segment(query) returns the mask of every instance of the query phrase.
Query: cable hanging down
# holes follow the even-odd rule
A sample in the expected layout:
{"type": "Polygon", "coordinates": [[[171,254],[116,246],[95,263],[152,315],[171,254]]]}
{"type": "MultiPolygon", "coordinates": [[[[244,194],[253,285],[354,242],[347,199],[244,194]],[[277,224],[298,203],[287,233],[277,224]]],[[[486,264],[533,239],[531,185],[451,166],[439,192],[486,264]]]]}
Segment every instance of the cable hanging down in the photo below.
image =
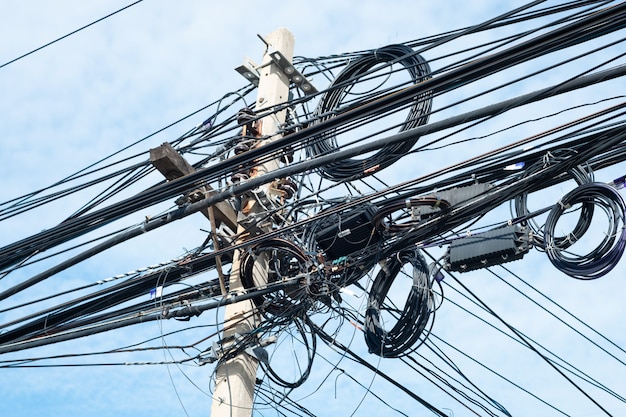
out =
{"type": "Polygon", "coordinates": [[[399,357],[408,354],[417,348],[416,344],[421,337],[424,341],[423,333],[432,317],[434,310],[434,302],[429,279],[429,269],[423,256],[417,251],[404,251],[386,260],[386,265],[382,267],[375,279],[369,292],[368,304],[365,316],[365,339],[369,352],[384,357],[399,357]],[[413,282],[404,307],[391,330],[385,330],[381,318],[381,310],[392,284],[406,264],[411,265],[413,269],[412,278],[413,282]]]}

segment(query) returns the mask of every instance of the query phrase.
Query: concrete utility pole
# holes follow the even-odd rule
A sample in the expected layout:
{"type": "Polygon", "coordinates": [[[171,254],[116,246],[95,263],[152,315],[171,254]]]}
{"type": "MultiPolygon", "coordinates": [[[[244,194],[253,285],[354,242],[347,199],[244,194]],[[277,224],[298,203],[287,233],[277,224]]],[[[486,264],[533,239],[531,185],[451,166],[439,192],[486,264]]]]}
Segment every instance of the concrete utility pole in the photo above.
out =
{"type": "MultiPolygon", "coordinates": [[[[248,417],[252,415],[258,360],[244,352],[237,356],[220,364],[216,371],[216,382],[210,416],[215,417],[248,417]]],[[[264,54],[259,76],[258,91],[255,112],[261,112],[288,100],[290,80],[273,60],[269,53],[279,51],[289,61],[293,59],[294,37],[287,29],[278,29],[262,39],[267,43],[267,49],[264,54]]],[[[224,329],[222,340],[226,343],[237,334],[244,335],[256,328],[260,320],[259,315],[253,313],[254,306],[250,300],[225,306],[224,329]]],[[[276,134],[278,128],[285,120],[285,110],[263,118],[257,124],[260,136],[269,138],[259,144],[279,138],[276,134]]],[[[240,254],[238,250],[234,255],[229,282],[230,292],[243,290],[240,274],[240,254]]],[[[261,175],[279,168],[278,157],[256,167],[250,176],[261,175]]],[[[240,216],[259,212],[264,209],[252,198],[244,199],[240,216]]],[[[267,282],[267,271],[262,264],[254,270],[254,282],[267,282]]],[[[270,196],[269,185],[263,189],[265,195],[270,196]]],[[[242,232],[243,228],[239,226],[238,233],[242,232]]]]}

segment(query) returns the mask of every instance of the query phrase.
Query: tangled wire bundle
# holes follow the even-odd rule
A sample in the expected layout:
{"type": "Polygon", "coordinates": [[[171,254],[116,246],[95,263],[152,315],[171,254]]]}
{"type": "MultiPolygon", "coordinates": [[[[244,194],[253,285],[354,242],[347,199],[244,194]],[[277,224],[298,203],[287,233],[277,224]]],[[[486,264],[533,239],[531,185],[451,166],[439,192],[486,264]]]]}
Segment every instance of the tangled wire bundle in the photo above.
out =
{"type": "MultiPolygon", "coordinates": [[[[544,159],[544,160],[532,165],[525,170],[523,174],[524,177],[535,173],[544,168],[546,164],[555,164],[565,161],[575,151],[568,149],[562,149],[551,152],[544,159]]],[[[590,225],[594,210],[594,203],[587,201],[582,203],[579,218],[570,235],[581,236],[587,231],[590,225]]],[[[567,171],[567,175],[573,179],[579,186],[586,183],[593,181],[594,177],[592,171],[581,166],[577,166],[567,171]]],[[[532,231],[532,235],[533,245],[539,249],[543,250],[546,246],[545,238],[541,228],[533,218],[529,218],[528,225],[532,231]]],[[[528,192],[524,192],[516,196],[514,200],[514,206],[517,217],[523,217],[529,215],[530,212],[527,204],[528,192]]],[[[560,236],[558,237],[553,237],[553,244],[557,246],[561,249],[566,249],[572,244],[571,240],[566,236],[560,236]]]]}
{"type": "MultiPolygon", "coordinates": [[[[275,238],[259,244],[242,253],[240,262],[241,278],[244,288],[253,291],[262,283],[256,283],[254,279],[254,269],[257,265],[257,259],[264,256],[267,261],[267,284],[278,282],[287,278],[292,278],[308,270],[308,259],[299,247],[294,243],[285,239],[275,238]]],[[[266,316],[277,316],[288,317],[294,314],[295,310],[305,308],[303,304],[298,302],[304,290],[295,284],[293,289],[282,290],[263,295],[252,297],[253,304],[266,316]]]]}

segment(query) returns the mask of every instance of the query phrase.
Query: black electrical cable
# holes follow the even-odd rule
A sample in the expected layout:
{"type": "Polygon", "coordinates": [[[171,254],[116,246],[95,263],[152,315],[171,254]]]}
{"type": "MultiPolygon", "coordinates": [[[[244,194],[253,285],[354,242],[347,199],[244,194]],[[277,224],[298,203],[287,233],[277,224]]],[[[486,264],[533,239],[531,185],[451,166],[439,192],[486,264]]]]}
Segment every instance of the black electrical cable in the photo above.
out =
{"type": "MultiPolygon", "coordinates": [[[[626,399],[601,383],[574,365],[547,348],[533,338],[517,329],[515,330],[533,344],[538,346],[555,359],[548,359],[556,366],[586,382],[606,392],[622,402],[626,402],[626,399]]],[[[516,338],[468,309],[462,306],[450,298],[446,298],[446,302],[451,304],[458,308],[464,312],[508,338],[525,347],[527,346],[524,342],[516,338]]],[[[471,299],[454,287],[450,286],[450,288],[484,311],[490,312],[482,306],[476,301],[471,299]]],[[[543,402],[539,397],[522,388],[522,390],[543,402]]],[[[497,375],[519,388],[520,387],[500,375],[497,375]]],[[[442,340],[434,334],[431,334],[434,338],[442,340]]],[[[483,366],[479,361],[474,360],[483,366]]]]}
{"type": "MultiPolygon", "coordinates": [[[[305,324],[298,317],[294,317],[291,323],[294,325],[299,335],[298,340],[301,340],[307,352],[307,362],[306,366],[301,372],[297,379],[292,381],[288,380],[284,377],[279,375],[273,367],[269,363],[260,362],[261,367],[265,370],[272,381],[280,386],[285,388],[294,389],[302,385],[308,378],[312,369],[317,347],[317,339],[312,331],[305,328],[305,324]]],[[[295,338],[297,336],[293,335],[291,336],[295,338]]],[[[298,369],[301,369],[298,363],[298,369]]]]}
{"type": "Polygon", "coordinates": [[[236,295],[199,305],[190,305],[178,308],[168,309],[156,308],[149,312],[140,312],[121,317],[97,324],[60,333],[45,335],[32,339],[0,345],[0,354],[19,351],[88,336],[146,322],[155,321],[166,319],[179,318],[186,319],[194,316],[198,316],[205,311],[222,307],[228,304],[236,303],[242,301],[248,300],[255,296],[266,293],[274,292],[281,288],[286,288],[294,283],[289,281],[287,282],[274,284],[266,288],[255,291],[255,292],[236,295]]]}
{"type": "Polygon", "coordinates": [[[626,354],[626,350],[610,339],[606,336],[601,333],[596,329],[588,324],[584,321],[572,313],[557,302],[552,298],[548,296],[519,275],[515,273],[504,265],[501,265],[501,269],[502,268],[511,275],[516,278],[528,287],[575,320],[607,342],[622,352],[626,354]]]}
{"type": "MultiPolygon", "coordinates": [[[[322,95],[315,113],[316,119],[315,123],[321,123],[332,118],[342,105],[342,101],[352,86],[359,82],[359,78],[381,63],[400,62],[409,73],[413,84],[419,84],[430,77],[430,69],[427,62],[410,48],[403,45],[391,45],[373,51],[350,63],[333,81],[326,93],[322,95]]],[[[379,170],[391,165],[412,147],[419,137],[415,137],[405,142],[386,146],[366,159],[344,159],[324,166],[319,169],[320,174],[326,178],[337,181],[361,177],[367,175],[371,169],[379,170]]],[[[427,123],[432,104],[432,91],[426,91],[415,96],[405,122],[400,130],[401,132],[427,123]]],[[[336,151],[339,146],[332,130],[312,140],[307,150],[310,156],[323,155],[336,151]]]]}
{"type": "Polygon", "coordinates": [[[417,348],[416,344],[420,338],[424,341],[426,337],[423,333],[432,317],[434,309],[434,304],[431,292],[431,285],[428,266],[423,256],[417,251],[404,251],[388,259],[375,278],[369,293],[368,304],[365,316],[365,339],[369,352],[384,357],[398,357],[406,355],[417,348]],[[413,268],[413,282],[404,307],[392,329],[386,331],[383,326],[380,313],[392,284],[405,264],[410,264],[413,268]]]}
{"type": "MultiPolygon", "coordinates": [[[[286,310],[284,310],[282,315],[286,317],[290,317],[291,315],[296,313],[295,309],[290,308],[286,310]]],[[[268,324],[274,325],[277,323],[270,323],[268,324]]],[[[410,227],[414,225],[409,223],[410,227]]],[[[263,237],[260,238],[263,239],[263,237]]],[[[276,321],[278,321],[277,319],[276,321]]],[[[308,254],[307,255],[308,257],[308,254]]]]}
{"type": "Polygon", "coordinates": [[[626,130],[619,126],[615,131],[609,130],[598,132],[588,136],[597,138],[598,142],[591,142],[577,154],[558,164],[546,167],[531,176],[523,177],[513,177],[508,181],[496,187],[492,187],[488,192],[466,203],[454,206],[444,214],[434,216],[424,221],[403,235],[387,241],[384,253],[391,253],[401,250],[408,245],[419,242],[442,227],[449,229],[460,225],[477,216],[484,215],[489,209],[512,199],[519,193],[529,189],[531,183],[535,185],[565,172],[591,158],[611,149],[615,145],[623,142],[626,136],[626,130]]]}
{"type": "Polygon", "coordinates": [[[67,34],[45,44],[11,60],[0,65],[0,69],[21,59],[26,57],[51,45],[83,30],[112,16],[125,10],[137,4],[142,2],[144,0],[138,0],[136,1],[92,22],[73,31],[67,34]]]}
{"type": "Polygon", "coordinates": [[[426,359],[422,356],[419,362],[411,356],[399,358],[407,367],[423,377],[427,381],[455,400],[477,416],[497,416],[488,406],[496,404],[496,408],[507,416],[511,416],[509,412],[498,403],[485,394],[479,389],[469,387],[442,369],[426,359]],[[461,398],[473,405],[480,408],[484,414],[479,414],[468,405],[461,400],[461,398]],[[436,369],[431,369],[422,362],[428,362],[436,369]],[[457,383],[461,388],[457,387],[449,379],[457,383]],[[455,394],[461,397],[455,396],[455,394]]]}
{"type": "MultiPolygon", "coordinates": [[[[150,290],[160,286],[161,276],[165,271],[159,270],[126,281],[120,282],[112,286],[62,303],[11,321],[1,324],[0,329],[5,328],[21,323],[25,324],[0,334],[0,344],[22,339],[37,331],[43,332],[55,326],[63,324],[70,320],[75,319],[103,310],[108,309],[142,295],[148,294],[150,290]]],[[[202,256],[195,259],[182,261],[175,265],[165,269],[168,276],[168,281],[162,284],[165,288],[176,283],[189,276],[203,272],[215,266],[215,259],[211,256],[202,256]]],[[[217,280],[210,286],[217,287],[217,280]]],[[[139,309],[143,308],[142,304],[139,309]]]]}
{"type": "MultiPolygon", "coordinates": [[[[473,404],[478,406],[491,415],[494,414],[488,410],[487,407],[476,400],[471,398],[467,394],[456,388],[449,382],[439,374],[421,364],[418,365],[423,368],[423,369],[455,392],[459,394],[473,404]]],[[[427,380],[457,401],[462,405],[475,414],[479,415],[466,404],[465,404],[427,375],[423,373],[408,363],[407,359],[417,363],[417,361],[409,354],[401,356],[400,359],[412,369],[421,375],[427,380]]],[[[493,404],[497,408],[506,414],[509,415],[507,411],[497,402],[485,395],[489,402],[493,404]]],[[[454,368],[458,373],[471,383],[460,370],[454,368]]],[[[445,372],[431,362],[432,365],[445,375],[445,372]]],[[[473,384],[479,392],[481,390],[473,384]]],[[[424,359],[424,356],[419,355],[424,359]]],[[[455,378],[451,377],[457,382],[455,378]]]]}
{"type": "Polygon", "coordinates": [[[357,362],[384,379],[408,395],[413,399],[435,414],[441,417],[448,417],[448,415],[425,400],[413,391],[402,385],[396,380],[372,365],[360,356],[328,334],[321,328],[314,323],[310,323],[312,329],[324,342],[343,351],[357,362]]]}
{"type": "MultiPolygon", "coordinates": [[[[106,208],[94,213],[82,217],[69,224],[63,224],[0,249],[0,255],[4,260],[0,265],[0,269],[12,265],[37,250],[41,251],[91,230],[120,217],[123,212],[118,206],[106,208]],[[84,223],[90,224],[89,228],[84,227],[84,223]],[[77,229],[70,233],[73,228],[77,229]]],[[[218,173],[225,167],[218,165],[185,176],[174,183],[162,184],[121,203],[127,213],[147,206],[181,192],[190,184],[218,173]]],[[[561,85],[556,89],[549,88],[476,111],[457,117],[462,122],[482,117],[481,113],[491,114],[504,104],[506,109],[515,107],[514,103],[521,105],[543,98],[542,95],[550,96],[567,91],[571,88],[579,88],[587,84],[606,80],[620,75],[624,67],[608,70],[561,85]]],[[[286,137],[232,158],[229,166],[236,166],[245,161],[250,161],[260,153],[264,155],[323,130],[340,124],[359,115],[362,112],[351,111],[315,126],[311,126],[286,137]]],[[[326,163],[378,149],[384,145],[390,138],[385,138],[355,149],[350,149],[302,163],[304,165],[308,164],[321,166],[326,163]],[[341,158],[341,153],[346,155],[341,158]]],[[[433,132],[454,121],[454,117],[443,122],[429,124],[393,135],[398,142],[408,140],[413,136],[433,132]]],[[[407,90],[419,87],[420,90],[430,90],[420,84],[407,90]]],[[[437,81],[436,86],[448,79],[449,75],[437,81]]],[[[431,79],[422,83],[427,86],[436,79],[431,79]]],[[[368,114],[368,110],[364,109],[364,115],[368,114]]],[[[246,188],[253,182],[248,181],[246,188]]],[[[293,169],[293,165],[285,168],[293,169]]],[[[383,103],[377,103],[377,108],[383,103]]]]}
{"type": "MultiPolygon", "coordinates": [[[[22,290],[60,271],[105,249],[138,235],[154,229],[184,216],[195,212],[209,205],[228,198],[232,192],[219,193],[202,201],[177,210],[166,215],[149,221],[140,227],[126,232],[80,255],[13,287],[0,294],[0,298],[5,298],[22,290]]],[[[620,126],[586,137],[578,141],[596,142],[610,137],[609,146],[616,143],[623,134],[623,130],[620,126]]],[[[315,160],[292,165],[278,170],[278,177],[287,176],[310,169],[312,162],[317,162],[316,167],[326,162],[326,158],[321,158],[321,161],[315,160]]],[[[241,190],[236,193],[238,194],[269,181],[263,177],[259,177],[238,186],[241,190]]],[[[601,154],[601,146],[594,146],[594,150],[596,150],[601,154]]],[[[428,177],[443,173],[441,171],[437,171],[428,177]]],[[[397,135],[403,138],[403,133],[397,135]]]]}
{"type": "MultiPolygon", "coordinates": [[[[249,291],[253,291],[260,285],[266,285],[309,272],[310,261],[300,248],[294,243],[286,239],[274,238],[265,241],[242,252],[240,260],[240,274],[242,285],[249,291]],[[255,283],[255,267],[258,256],[263,258],[268,264],[267,283],[255,283]]],[[[275,294],[274,293],[253,297],[252,300],[256,307],[260,308],[263,314],[269,316],[284,316],[289,313],[295,308],[304,308],[298,304],[303,302],[305,284],[297,286],[275,294]]]]}
{"type": "MultiPolygon", "coordinates": [[[[488,271],[493,275],[500,279],[503,283],[534,304],[549,315],[580,336],[589,343],[597,348],[601,351],[614,359],[622,365],[626,367],[626,362],[616,356],[584,334],[573,326],[568,323],[563,319],[515,286],[510,283],[491,269],[488,267],[488,271]]],[[[572,315],[575,318],[580,321],[577,317],[572,315]]]]}
{"type": "MultiPolygon", "coordinates": [[[[563,149],[547,153],[545,159],[534,164],[524,169],[523,174],[525,176],[533,173],[541,169],[546,165],[565,160],[573,153],[573,149],[563,149]]],[[[581,207],[578,220],[571,233],[575,236],[581,236],[589,229],[594,210],[594,205],[589,202],[585,202],[581,207]]],[[[566,173],[579,185],[593,181],[593,173],[581,166],[577,166],[566,173]]],[[[545,238],[541,228],[533,218],[529,218],[528,225],[532,231],[531,237],[533,245],[545,250],[545,238]]],[[[527,204],[528,192],[524,192],[517,195],[514,200],[515,215],[519,217],[526,217],[530,212],[527,204]]],[[[556,237],[553,242],[561,249],[566,249],[574,242],[566,237],[556,237]]]]}
{"type": "MultiPolygon", "coordinates": [[[[69,188],[53,192],[49,194],[33,199],[32,197],[68,181],[62,181],[43,189],[38,190],[23,196],[4,202],[0,206],[7,205],[13,202],[14,204],[0,210],[0,221],[2,221],[57,200],[77,192],[111,179],[121,175],[126,175],[140,168],[144,168],[148,166],[148,162],[144,161],[121,169],[115,172],[109,173],[97,178],[69,188]]],[[[84,174],[86,175],[95,173],[98,169],[84,174]]],[[[110,165],[99,169],[100,170],[110,167],[110,165]]],[[[131,158],[127,158],[126,161],[131,158]]]]}
{"type": "MultiPolygon", "coordinates": [[[[567,194],[553,207],[546,220],[544,233],[545,237],[545,251],[553,265],[562,272],[574,278],[585,280],[600,278],[605,275],[615,267],[623,254],[626,244],[626,206],[621,196],[614,188],[602,183],[589,182],[581,185],[567,194]],[[608,219],[608,228],[601,243],[588,253],[584,255],[567,254],[565,250],[560,247],[555,236],[557,223],[566,210],[579,204],[592,204],[603,209],[608,219]]],[[[572,234],[565,237],[574,243],[583,236],[572,234]]]]}
{"type": "Polygon", "coordinates": [[[613,416],[586,391],[565,374],[560,368],[544,355],[520,332],[502,318],[454,275],[450,273],[450,275],[458,285],[480,304],[484,309],[503,324],[526,346],[535,353],[570,384],[603,412],[608,416],[613,416]]]}
{"type": "Polygon", "coordinates": [[[489,372],[495,375],[516,388],[529,395],[540,402],[544,404],[563,415],[567,417],[571,417],[571,416],[545,400],[523,387],[491,368],[485,365],[485,364],[469,355],[463,350],[456,347],[442,339],[434,333],[430,335],[435,339],[443,343],[451,348],[465,357],[469,359],[489,372]]]}
{"type": "MultiPolygon", "coordinates": [[[[209,108],[217,103],[218,105],[225,96],[236,95],[241,99],[247,94],[252,91],[253,87],[249,86],[227,94],[219,100],[202,107],[190,113],[144,137],[93,163],[69,176],[46,187],[1,203],[0,207],[12,204],[8,208],[0,209],[0,215],[8,211],[13,214],[1,216],[0,220],[7,218],[55,200],[61,197],[100,183],[104,181],[140,168],[149,166],[150,162],[146,160],[105,175],[76,186],[34,199],[32,198],[53,188],[97,173],[138,157],[145,158],[145,151],[97,168],[98,165],[142,142],[209,108]],[[21,208],[19,212],[14,211],[21,208]]],[[[181,137],[181,139],[194,132],[206,133],[207,121],[195,127],[181,137]]],[[[216,117],[220,112],[225,110],[235,103],[236,101],[216,112],[212,117],[216,117]]],[[[187,148],[181,148],[181,153],[185,152],[187,148]]],[[[171,142],[175,144],[182,139],[171,142]]],[[[198,140],[207,140],[202,138],[198,140]]]]}
{"type": "Polygon", "coordinates": [[[86,213],[115,196],[123,190],[128,188],[154,171],[154,168],[146,164],[142,169],[135,172],[130,172],[118,179],[115,183],[108,187],[108,190],[104,191],[86,203],[79,209],[66,219],[66,220],[77,217],[86,213]]]}

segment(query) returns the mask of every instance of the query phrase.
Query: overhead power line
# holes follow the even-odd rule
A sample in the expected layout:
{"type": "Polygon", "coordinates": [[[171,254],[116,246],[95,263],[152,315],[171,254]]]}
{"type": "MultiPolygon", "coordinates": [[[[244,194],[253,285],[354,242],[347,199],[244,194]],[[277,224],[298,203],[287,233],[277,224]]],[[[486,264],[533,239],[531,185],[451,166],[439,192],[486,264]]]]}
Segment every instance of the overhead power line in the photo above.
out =
{"type": "Polygon", "coordinates": [[[0,65],[0,69],[5,67],[30,55],[56,43],[77,33],[119,13],[137,4],[142,2],[144,0],[138,0],[126,6],[113,12],[94,21],[71,32],[56,39],[47,43],[28,52],[0,65]]]}
{"type": "MultiPolygon", "coordinates": [[[[618,191],[625,178],[594,179],[626,160],[626,102],[607,92],[626,71],[621,49],[623,1],[573,1],[539,10],[535,1],[482,24],[414,41],[335,56],[266,63],[282,71],[289,83],[289,99],[268,106],[249,104],[243,96],[259,88],[252,83],[201,109],[212,113],[186,133],[155,149],[171,149],[172,159],[136,154],[126,159],[119,151],[51,186],[0,204],[0,222],[92,187],[104,188],[61,215],[62,223],[0,248],[0,263],[5,319],[0,325],[0,352],[12,359],[23,351],[149,322],[158,322],[163,348],[171,347],[169,360],[143,362],[219,366],[244,353],[257,357],[261,370],[250,379],[258,396],[252,412],[259,414],[270,404],[281,415],[310,415],[300,394],[308,389],[312,397],[336,371],[337,379],[349,365],[368,373],[371,383],[355,380],[352,388],[365,390],[353,414],[374,397],[387,405],[385,396],[377,397],[381,377],[436,415],[445,415],[450,398],[477,415],[517,415],[519,408],[474,372],[456,352],[440,349],[430,337],[448,317],[447,303],[457,307],[461,325],[480,324],[479,336],[493,333],[494,353],[523,347],[529,361],[539,358],[595,406],[605,412],[624,399],[609,388],[612,376],[592,377],[588,369],[501,316],[485,300],[489,293],[460,291],[444,296],[442,271],[460,271],[485,279],[469,271],[520,259],[533,248],[553,262],[555,269],[578,279],[596,278],[613,271],[626,247],[623,223],[626,210],[618,191]],[[215,209],[218,202],[238,211],[237,230],[223,230],[212,217],[202,245],[173,260],[103,279],[89,275],[56,287],[48,278],[66,278],[71,268],[111,248],[199,211],[215,209]],[[594,209],[606,216],[607,236],[587,255],[576,255],[578,239],[598,232],[591,224],[594,209]],[[530,209],[526,203],[538,193],[574,184],[576,191],[542,198],[542,207],[530,209]],[[175,323],[211,313],[215,320],[215,332],[175,323]],[[225,304],[246,299],[251,307],[230,321],[224,313],[225,304]],[[473,44],[464,40],[515,24],[523,28],[473,44]],[[316,94],[307,94],[297,86],[314,74],[316,94]],[[198,342],[168,342],[173,329],[198,342]],[[321,359],[332,367],[316,389],[321,359]],[[580,219],[570,234],[563,233],[562,219],[580,219]],[[258,318],[249,328],[223,333],[252,318],[258,318]],[[395,361],[404,371],[396,377],[386,370],[395,361]],[[98,230],[114,222],[118,232],[106,235],[98,230]],[[415,385],[415,377],[435,389],[431,392],[415,385]],[[504,204],[516,202],[515,212],[502,213],[504,204]],[[150,177],[151,165],[168,179],[150,177]],[[269,170],[256,169],[271,160],[277,163],[269,170]],[[369,364],[365,354],[375,354],[378,365],[369,364]],[[422,254],[437,253],[429,266],[422,254]],[[336,362],[325,359],[328,350],[337,355],[336,362]],[[263,129],[273,117],[279,125],[263,129]],[[143,217],[144,208],[160,212],[143,217]],[[114,155],[122,160],[104,165],[114,155]],[[353,301],[351,289],[361,293],[353,301]]],[[[509,382],[520,396],[531,394],[534,408],[549,407],[566,416],[572,402],[554,401],[550,392],[534,395],[507,372],[498,373],[484,350],[472,352],[470,332],[460,332],[454,346],[441,342],[509,382]]],[[[534,302],[528,312],[549,319],[582,337],[585,347],[625,363],[607,349],[608,337],[596,343],[562,318],[563,314],[534,302]]],[[[6,366],[51,366],[62,358],[29,357],[0,363],[6,366]]],[[[229,391],[208,393],[235,409],[229,391]]],[[[525,299],[502,285],[511,302],[526,303],[525,299]]],[[[216,383],[225,379],[216,370],[210,379],[216,383]]],[[[388,406],[403,416],[408,409],[388,406]]]]}

